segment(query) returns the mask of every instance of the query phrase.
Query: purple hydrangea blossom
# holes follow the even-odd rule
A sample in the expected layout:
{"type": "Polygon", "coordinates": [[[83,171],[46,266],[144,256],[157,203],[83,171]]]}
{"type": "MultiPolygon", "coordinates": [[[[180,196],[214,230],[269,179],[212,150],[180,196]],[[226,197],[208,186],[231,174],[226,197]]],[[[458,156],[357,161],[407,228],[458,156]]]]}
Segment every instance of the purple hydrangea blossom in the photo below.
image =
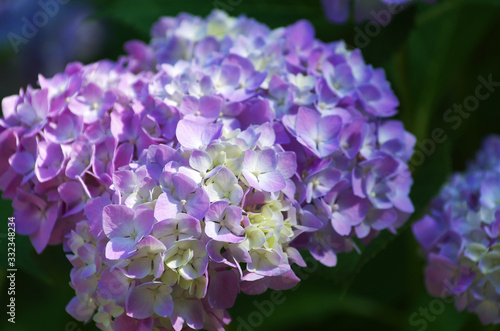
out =
{"type": "Polygon", "coordinates": [[[478,153],[476,160],[470,164],[465,172],[452,175],[438,196],[431,203],[428,214],[413,225],[413,232],[426,255],[428,264],[425,271],[426,286],[429,293],[434,296],[450,296],[455,298],[455,306],[460,311],[465,310],[476,313],[483,324],[500,324],[500,292],[499,249],[498,240],[500,233],[500,172],[498,168],[500,157],[500,136],[490,136],[483,142],[483,147],[478,153]]]}
{"type": "Polygon", "coordinates": [[[298,250],[309,250],[314,258],[328,266],[336,266],[338,253],[356,249],[356,240],[368,241],[386,228],[394,232],[414,210],[408,195],[412,182],[406,163],[412,154],[415,140],[398,121],[388,118],[397,113],[398,102],[382,70],[366,65],[359,50],[349,51],[343,42],[326,44],[314,38],[314,27],[305,20],[275,31],[247,17],[232,18],[216,10],[206,20],[186,14],[173,18],[162,18],[153,26],[151,43],[131,42],[125,48],[131,53],[117,62],[103,61],[88,65],[71,64],[62,75],[40,81],[41,90],[30,88],[2,101],[0,183],[5,198],[14,199],[15,212],[23,214],[20,232],[30,236],[37,251],[62,241],[73,266],[71,284],[77,293],[66,309],[79,321],[93,320],[101,330],[206,328],[220,330],[231,321],[227,312],[240,292],[256,295],[268,289],[289,289],[299,281],[291,265],[306,266],[298,250]]]}
{"type": "Polygon", "coordinates": [[[112,108],[117,98],[111,91],[103,92],[100,87],[93,83],[89,83],[85,88],[80,95],[70,101],[68,105],[69,110],[74,114],[84,119],[83,122],[87,124],[92,123],[100,119],[105,112],[112,108]]]}
{"type": "MultiPolygon", "coordinates": [[[[90,282],[93,286],[80,286],[81,280],[75,278],[72,282],[80,298],[89,298],[79,304],[98,311],[93,317],[98,326],[104,329],[101,320],[105,306],[111,306],[113,311],[119,311],[134,319],[153,318],[153,326],[170,325],[176,330],[181,330],[185,323],[199,328],[204,325],[202,314],[230,307],[240,291],[240,282],[244,279],[259,279],[293,273],[290,266],[297,258],[290,243],[301,231],[293,229],[292,219],[284,217],[291,203],[279,189],[268,192],[252,187],[243,177],[244,161],[250,151],[256,153],[266,152],[273,161],[273,169],[283,182],[283,190],[290,170],[281,172],[282,165],[290,163],[288,153],[282,157],[281,168],[274,147],[259,148],[256,131],[265,131],[262,127],[252,126],[236,135],[231,131],[208,143],[207,152],[179,145],[177,151],[165,145],[152,146],[141,154],[138,160],[116,172],[113,177],[114,196],[102,209],[102,217],[87,209],[88,222],[83,221],[77,224],[78,229],[90,224],[98,229],[87,228],[85,235],[89,239],[77,240],[76,231],[70,235],[70,242],[86,243],[102,258],[98,267],[93,266],[90,274],[82,275],[83,283],[90,282]],[[153,183],[151,190],[159,193],[147,196],[134,205],[135,211],[126,205],[131,195],[146,182],[153,183]],[[119,295],[107,295],[102,305],[98,303],[104,292],[111,291],[110,276],[120,285],[119,295]],[[217,290],[225,279],[235,286],[227,291],[212,290],[213,285],[217,290]],[[204,188],[216,186],[211,205],[204,188]],[[203,171],[213,169],[214,175],[200,176],[193,166],[203,171]],[[174,298],[176,294],[183,296],[189,303],[174,298]],[[240,263],[248,263],[247,269],[242,269],[240,263]],[[205,309],[207,299],[211,309],[205,309]],[[232,158],[221,159],[221,154],[232,158]],[[98,281],[104,275],[107,281],[98,281]],[[216,167],[214,160],[221,160],[216,167]],[[104,234],[96,237],[91,233],[104,234]],[[190,208],[190,199],[194,201],[190,208]]],[[[76,268],[89,270],[88,258],[81,255],[81,246],[72,244],[70,259],[76,268]]],[[[75,318],[80,319],[72,303],[67,309],[75,318]]],[[[110,327],[118,320],[108,316],[105,323],[110,327]]],[[[297,167],[292,163],[292,171],[297,167]]]]}

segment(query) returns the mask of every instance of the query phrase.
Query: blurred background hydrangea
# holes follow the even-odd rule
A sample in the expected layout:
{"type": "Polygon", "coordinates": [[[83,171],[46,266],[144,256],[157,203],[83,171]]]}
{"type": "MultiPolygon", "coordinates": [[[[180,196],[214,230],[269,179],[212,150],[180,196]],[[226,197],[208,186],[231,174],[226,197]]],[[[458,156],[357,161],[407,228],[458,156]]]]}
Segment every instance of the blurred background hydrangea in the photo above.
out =
{"type": "MultiPolygon", "coordinates": [[[[259,296],[239,296],[230,312],[233,320],[228,330],[421,330],[497,330],[495,326],[483,327],[476,315],[456,311],[450,300],[431,297],[426,291],[424,279],[425,260],[411,232],[411,225],[425,214],[427,206],[452,172],[464,170],[468,159],[472,159],[485,135],[493,133],[500,134],[498,107],[500,103],[500,87],[490,83],[487,98],[476,98],[476,91],[482,80],[500,82],[499,57],[500,3],[496,0],[439,0],[432,4],[414,0],[405,10],[390,16],[390,24],[381,17],[383,6],[360,22],[350,18],[343,24],[332,24],[327,18],[321,1],[285,0],[201,0],[177,1],[151,0],[140,2],[135,0],[85,1],[74,0],[57,2],[59,10],[31,39],[23,36],[24,16],[29,21],[43,9],[38,1],[18,0],[5,0],[0,3],[0,98],[19,92],[19,88],[35,83],[39,73],[47,77],[63,70],[67,62],[80,61],[86,63],[105,58],[115,60],[124,53],[123,45],[127,40],[138,39],[147,42],[151,25],[161,16],[174,16],[181,12],[205,16],[214,9],[226,10],[232,16],[246,14],[274,28],[289,25],[300,19],[310,19],[317,32],[317,39],[327,42],[343,39],[350,48],[361,48],[366,62],[384,68],[400,103],[398,117],[417,138],[416,153],[411,164],[415,181],[411,195],[416,211],[406,226],[398,230],[397,236],[388,233],[379,237],[361,250],[371,254],[359,254],[355,251],[339,256],[338,266],[330,269],[314,263],[297,276],[304,280],[296,289],[277,294],[265,293],[259,296]],[[29,40],[21,44],[17,53],[7,37],[11,32],[29,40]],[[478,99],[477,107],[465,107],[472,98],[478,99]]],[[[65,312],[65,306],[75,293],[68,285],[70,266],[60,247],[49,247],[39,257],[26,237],[18,236],[16,240],[16,261],[18,266],[16,300],[16,326],[9,324],[3,316],[0,322],[0,330],[94,330],[95,326],[80,324],[65,312]]],[[[6,299],[6,226],[0,229],[0,303],[5,304],[6,299]]],[[[0,221],[12,216],[11,201],[2,201],[0,221]]]]}
{"type": "Polygon", "coordinates": [[[423,1],[433,3],[437,0],[321,0],[327,19],[336,24],[344,24],[351,16],[351,9],[356,23],[360,23],[376,16],[381,12],[392,14],[383,19],[386,19],[393,14],[398,13],[411,5],[416,1],[423,1]]]}
{"type": "Polygon", "coordinates": [[[102,50],[107,34],[105,27],[101,21],[92,17],[96,12],[96,8],[91,2],[75,1],[62,4],[56,1],[4,0],[0,5],[0,29],[1,33],[0,46],[0,52],[3,61],[0,70],[0,75],[10,79],[2,79],[0,83],[2,94],[14,92],[22,86],[35,83],[39,73],[50,76],[63,70],[69,61],[80,61],[87,62],[96,58],[102,50]]]}

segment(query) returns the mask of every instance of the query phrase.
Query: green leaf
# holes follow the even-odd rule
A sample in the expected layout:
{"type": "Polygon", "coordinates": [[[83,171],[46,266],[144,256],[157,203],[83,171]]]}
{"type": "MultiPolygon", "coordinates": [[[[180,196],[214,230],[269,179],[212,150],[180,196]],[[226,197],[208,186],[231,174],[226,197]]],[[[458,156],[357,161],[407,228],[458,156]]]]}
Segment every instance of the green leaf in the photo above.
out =
{"type": "Polygon", "coordinates": [[[411,120],[406,123],[411,130],[420,139],[426,138],[429,133],[432,122],[432,117],[437,114],[442,116],[443,109],[439,108],[446,90],[453,81],[460,78],[458,69],[463,67],[481,40],[479,37],[496,21],[498,13],[498,5],[495,9],[490,5],[490,1],[473,2],[469,1],[453,1],[449,0],[440,2],[433,6],[425,6],[417,16],[415,28],[410,35],[405,53],[408,75],[410,82],[409,89],[412,93],[408,98],[404,99],[401,107],[404,112],[411,111],[411,120]]]}
{"type": "Polygon", "coordinates": [[[452,145],[450,139],[441,145],[433,142],[435,151],[427,153],[417,146],[417,151],[410,162],[414,165],[413,177],[414,181],[410,197],[414,204],[415,208],[414,218],[419,217],[431,200],[437,194],[448,177],[452,172],[452,159],[451,155],[452,145]],[[422,155],[424,162],[420,165],[417,161],[417,155],[422,155]]]}

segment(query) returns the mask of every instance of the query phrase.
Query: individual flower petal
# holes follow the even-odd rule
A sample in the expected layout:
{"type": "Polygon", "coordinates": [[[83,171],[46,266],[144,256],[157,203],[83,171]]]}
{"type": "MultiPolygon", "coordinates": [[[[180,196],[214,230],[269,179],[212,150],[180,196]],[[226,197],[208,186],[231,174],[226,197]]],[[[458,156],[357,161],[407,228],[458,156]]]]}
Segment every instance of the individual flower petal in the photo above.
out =
{"type": "Polygon", "coordinates": [[[150,317],[155,313],[163,317],[169,317],[172,313],[174,306],[170,293],[172,291],[170,287],[160,282],[150,282],[139,285],[130,291],[126,301],[126,310],[128,316],[138,319],[144,319],[150,317]]]}

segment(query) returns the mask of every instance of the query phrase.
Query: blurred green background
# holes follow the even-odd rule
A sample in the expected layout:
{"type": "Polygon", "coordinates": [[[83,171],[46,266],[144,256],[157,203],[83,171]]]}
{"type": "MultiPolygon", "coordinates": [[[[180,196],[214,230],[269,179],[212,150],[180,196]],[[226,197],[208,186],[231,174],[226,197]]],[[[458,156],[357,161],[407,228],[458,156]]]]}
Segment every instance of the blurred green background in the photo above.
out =
{"type": "MultiPolygon", "coordinates": [[[[423,275],[424,262],[409,226],[425,212],[425,207],[452,171],[460,171],[474,155],[483,137],[492,133],[500,134],[500,88],[479,104],[478,110],[466,114],[457,129],[443,119],[445,112],[456,104],[461,105],[468,96],[473,96],[480,76],[500,83],[500,0],[443,0],[431,6],[419,2],[394,17],[390,24],[360,42],[359,31],[367,32],[367,22],[356,25],[352,22],[339,26],[329,23],[324,17],[319,0],[270,0],[264,1],[240,0],[186,0],[182,1],[134,0],[82,1],[72,0],[70,4],[93,5],[94,12],[85,22],[98,22],[100,29],[90,39],[97,38],[95,50],[83,58],[86,63],[103,58],[115,59],[124,52],[122,46],[125,41],[132,39],[149,40],[149,27],[161,16],[171,16],[184,12],[205,16],[216,6],[226,8],[231,15],[246,14],[274,28],[290,24],[302,18],[310,20],[316,28],[318,38],[324,41],[343,39],[351,46],[360,46],[367,62],[386,70],[388,78],[401,102],[399,117],[421,143],[417,147],[424,155],[422,164],[414,167],[414,186],[411,194],[417,210],[409,222],[394,235],[385,233],[363,248],[361,255],[355,252],[339,256],[339,263],[334,269],[312,264],[313,272],[304,271],[300,274],[304,280],[296,289],[273,295],[269,292],[258,296],[240,295],[230,312],[233,320],[228,330],[496,330],[500,327],[482,327],[475,315],[457,312],[452,304],[445,304],[426,293],[423,275]],[[443,129],[447,138],[444,143],[429,143],[434,129],[443,129]],[[427,318],[419,314],[427,309],[427,318]]],[[[7,301],[6,274],[7,218],[12,215],[11,201],[1,201],[0,216],[3,225],[0,229],[0,297],[1,307],[0,330],[95,330],[94,324],[84,325],[75,321],[64,310],[74,293],[68,285],[70,265],[60,247],[50,247],[38,256],[25,236],[16,236],[16,260],[18,269],[16,281],[16,325],[8,324],[5,309],[7,301]]],[[[6,36],[22,26],[23,10],[9,17],[11,25],[7,24],[0,5],[0,63],[0,98],[16,93],[20,87],[35,83],[38,72],[50,76],[64,69],[64,64],[43,65],[44,58],[65,50],[72,35],[61,37],[50,35],[56,41],[42,46],[43,30],[15,53],[6,36]],[[49,47],[40,55],[36,47],[49,47]]],[[[79,52],[68,52],[67,60],[83,60],[79,52]]]]}

